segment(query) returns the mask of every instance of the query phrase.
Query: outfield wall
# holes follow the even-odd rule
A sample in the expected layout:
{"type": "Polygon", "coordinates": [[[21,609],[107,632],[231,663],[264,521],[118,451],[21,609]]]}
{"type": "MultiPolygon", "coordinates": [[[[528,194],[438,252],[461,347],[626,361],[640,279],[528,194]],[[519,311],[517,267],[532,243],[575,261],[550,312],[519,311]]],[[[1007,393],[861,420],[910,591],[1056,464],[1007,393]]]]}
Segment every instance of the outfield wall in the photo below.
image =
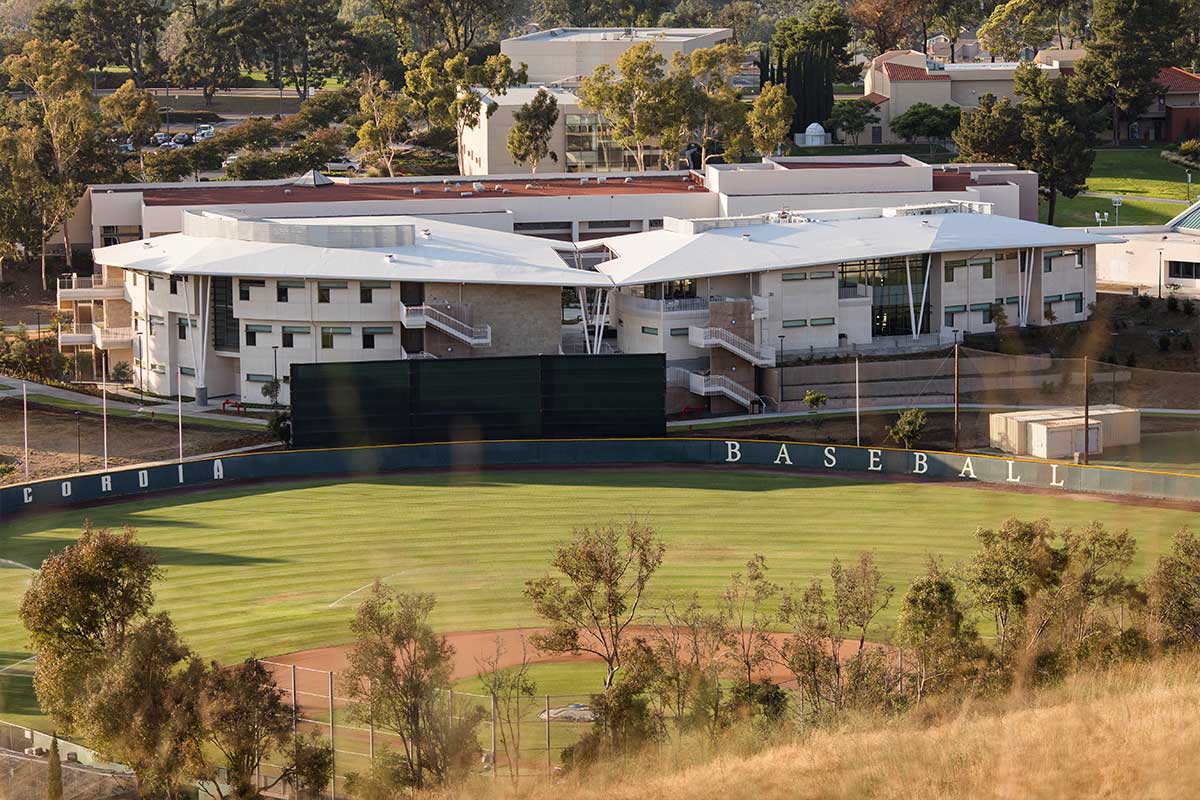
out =
{"type": "Polygon", "coordinates": [[[61,507],[84,506],[116,498],[129,498],[182,489],[227,487],[250,481],[280,480],[394,472],[499,467],[558,467],[610,465],[708,465],[717,468],[749,468],[784,471],[813,471],[848,476],[857,474],[923,481],[975,481],[1011,487],[1200,501],[1200,476],[1119,468],[1087,466],[984,455],[780,442],[748,439],[664,438],[497,441],[407,445],[253,453],[91,473],[0,487],[0,522],[22,513],[61,507]]]}

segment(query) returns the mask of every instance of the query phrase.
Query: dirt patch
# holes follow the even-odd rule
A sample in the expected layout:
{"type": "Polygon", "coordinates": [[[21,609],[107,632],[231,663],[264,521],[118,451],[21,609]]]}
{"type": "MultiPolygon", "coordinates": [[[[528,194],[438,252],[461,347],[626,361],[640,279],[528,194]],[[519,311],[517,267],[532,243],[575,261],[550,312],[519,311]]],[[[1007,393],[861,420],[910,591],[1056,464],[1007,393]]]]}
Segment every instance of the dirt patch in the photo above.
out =
{"type": "MultiPolygon", "coordinates": [[[[77,417],[73,411],[30,404],[29,412],[30,477],[34,479],[85,471],[102,469],[104,449],[102,421],[98,415],[83,412],[77,417]]],[[[109,467],[176,458],[178,451],[178,434],[175,422],[108,416],[109,467]]],[[[192,456],[274,441],[268,432],[233,430],[187,424],[185,418],[184,433],[184,456],[192,456]]],[[[20,399],[8,397],[0,400],[0,460],[14,462],[23,456],[22,404],[20,399]]],[[[17,483],[25,480],[23,468],[0,479],[0,483],[17,483]]]]}
{"type": "MultiPolygon", "coordinates": [[[[39,318],[44,329],[49,327],[51,315],[55,312],[58,273],[66,269],[62,258],[49,262],[47,272],[48,290],[42,291],[40,264],[35,262],[23,265],[3,264],[3,280],[0,284],[0,322],[7,326],[24,323],[32,328],[39,318]]],[[[90,265],[77,264],[75,268],[87,274],[90,270],[90,265]]]]}
{"type": "MultiPolygon", "coordinates": [[[[514,667],[521,663],[523,641],[531,664],[570,663],[598,663],[601,659],[591,654],[570,655],[542,653],[534,647],[531,638],[534,634],[546,632],[544,628],[532,627],[487,631],[452,632],[444,635],[455,651],[452,679],[459,680],[476,676],[480,671],[479,662],[495,655],[497,639],[503,644],[504,651],[497,663],[500,668],[514,667]]],[[[273,663],[315,670],[339,672],[346,668],[350,645],[336,645],[285,654],[264,659],[273,663]]],[[[780,684],[793,680],[791,673],[780,666],[774,664],[763,670],[761,676],[780,684]]],[[[644,626],[636,626],[626,630],[626,636],[653,636],[654,629],[644,626]]],[[[845,641],[842,647],[842,657],[850,657],[857,649],[857,641],[845,641]]],[[[771,638],[778,644],[786,637],[783,633],[771,633],[771,638]]],[[[869,642],[868,647],[884,647],[869,642]]]]}

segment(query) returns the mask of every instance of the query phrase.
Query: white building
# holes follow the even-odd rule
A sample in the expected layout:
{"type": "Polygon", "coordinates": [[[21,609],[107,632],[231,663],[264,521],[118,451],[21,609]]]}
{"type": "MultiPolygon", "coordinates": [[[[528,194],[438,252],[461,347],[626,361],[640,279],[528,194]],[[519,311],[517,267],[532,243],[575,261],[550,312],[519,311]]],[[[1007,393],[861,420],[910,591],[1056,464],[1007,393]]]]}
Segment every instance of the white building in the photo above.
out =
{"type": "Polygon", "coordinates": [[[676,52],[689,53],[695,50],[709,47],[732,38],[733,32],[728,28],[553,28],[503,40],[500,53],[509,56],[514,65],[526,64],[529,83],[544,84],[577,85],[580,77],[591,75],[597,66],[605,64],[615,67],[617,58],[631,46],[648,41],[669,62],[676,52]]]}
{"type": "Polygon", "coordinates": [[[1163,225],[1106,227],[1095,229],[1120,238],[1118,242],[1097,247],[1097,281],[1106,288],[1121,291],[1135,290],[1140,293],[1163,297],[1173,292],[1195,298],[1200,296],[1200,201],[1163,225]]]}
{"type": "MultiPolygon", "coordinates": [[[[60,283],[59,305],[74,321],[61,332],[63,349],[89,351],[100,368],[131,362],[138,383],[152,393],[231,396],[262,403],[262,384],[288,373],[291,363],[389,358],[537,354],[572,350],[570,336],[588,353],[612,349],[602,334],[613,330],[618,352],[665,352],[675,385],[713,399],[714,409],[755,406],[762,371],[777,366],[780,343],[788,353],[842,352],[937,346],[963,332],[992,331],[997,304],[1013,324],[1030,325],[1085,320],[1095,289],[1095,245],[1116,241],[1109,237],[996,215],[987,203],[955,202],[687,220],[666,215],[657,229],[576,242],[514,234],[511,210],[416,217],[347,207],[345,217],[288,203],[182,210],[180,231],[95,249],[96,275],[60,283]],[[564,287],[582,298],[582,327],[562,324],[564,287]],[[479,227],[463,224],[480,213],[479,227]]],[[[571,195],[556,195],[555,203],[573,202],[571,195]]]]}

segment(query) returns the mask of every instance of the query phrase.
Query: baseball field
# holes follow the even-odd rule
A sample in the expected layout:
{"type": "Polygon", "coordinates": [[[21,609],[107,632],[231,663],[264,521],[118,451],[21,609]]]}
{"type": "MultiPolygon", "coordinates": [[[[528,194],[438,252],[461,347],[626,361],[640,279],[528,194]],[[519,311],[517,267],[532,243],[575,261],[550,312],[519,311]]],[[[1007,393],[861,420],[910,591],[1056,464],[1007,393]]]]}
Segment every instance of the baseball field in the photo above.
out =
{"type": "MultiPolygon", "coordinates": [[[[177,495],[20,518],[0,529],[0,649],[9,662],[29,654],[15,611],[33,567],[77,537],[85,518],[102,527],[132,526],[158,556],[166,576],[157,589],[157,606],[171,613],[189,643],[205,656],[223,660],[270,655],[345,642],[356,596],[378,578],[397,587],[437,594],[434,624],[446,632],[513,628],[537,623],[522,593],[524,580],[544,572],[554,545],[578,526],[635,514],[653,524],[667,544],[667,557],[655,581],[654,594],[695,591],[712,599],[750,555],[764,553],[776,583],[798,585],[827,572],[830,559],[872,549],[886,577],[901,590],[922,568],[926,553],[940,554],[953,564],[974,550],[973,531],[1012,516],[1049,519],[1057,525],[1082,525],[1094,519],[1137,534],[1139,571],[1160,553],[1180,527],[1200,528],[1200,512],[1131,503],[930,483],[890,483],[854,478],[785,475],[747,471],[657,468],[396,475],[244,487],[177,495]]],[[[882,614],[885,626],[894,622],[894,607],[882,614]]]]}

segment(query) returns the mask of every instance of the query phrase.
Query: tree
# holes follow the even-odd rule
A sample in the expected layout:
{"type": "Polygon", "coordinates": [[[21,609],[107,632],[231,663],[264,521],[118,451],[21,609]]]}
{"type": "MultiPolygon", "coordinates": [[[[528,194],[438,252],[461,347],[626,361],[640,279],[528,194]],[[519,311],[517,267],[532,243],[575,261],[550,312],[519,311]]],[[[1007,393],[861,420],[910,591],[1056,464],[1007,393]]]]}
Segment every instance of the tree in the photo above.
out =
{"type": "Polygon", "coordinates": [[[180,85],[201,87],[206,104],[210,106],[217,91],[235,86],[239,76],[240,58],[239,46],[240,22],[239,16],[245,9],[236,2],[217,0],[187,0],[176,7],[175,13],[183,18],[184,43],[171,61],[169,70],[170,80],[180,85]]]}
{"type": "Polygon", "coordinates": [[[550,150],[550,141],[559,116],[556,98],[544,88],[539,88],[533,99],[523,105],[513,113],[514,124],[507,134],[507,147],[516,164],[528,163],[531,168],[531,173],[535,174],[539,163],[548,156],[554,161],[558,160],[557,154],[550,150]]]}
{"type": "Polygon", "coordinates": [[[901,413],[894,424],[887,428],[887,439],[900,444],[906,449],[911,449],[923,436],[928,425],[928,419],[924,409],[910,408],[901,413]]]}
{"type": "Polygon", "coordinates": [[[747,115],[748,128],[755,148],[763,156],[772,155],[787,136],[795,110],[795,102],[787,93],[784,85],[766,83],[747,115]]]}
{"type": "Polygon", "coordinates": [[[319,789],[329,782],[332,764],[330,748],[315,741],[293,736],[292,708],[285,704],[272,676],[259,660],[251,658],[229,668],[212,663],[203,680],[198,710],[198,725],[193,729],[198,745],[197,752],[219,752],[227,769],[219,781],[214,765],[205,770],[222,800],[226,797],[219,785],[226,784],[231,788],[230,798],[253,800],[281,783],[300,789],[319,789]],[[264,785],[259,785],[260,767],[272,755],[284,762],[283,768],[264,785]]]}
{"type": "Polygon", "coordinates": [[[710,613],[701,606],[698,596],[693,593],[685,604],[672,597],[660,606],[652,625],[654,633],[649,643],[659,667],[652,683],[651,690],[664,710],[663,716],[670,716],[680,731],[702,725],[712,734],[720,727],[722,707],[721,656],[731,636],[726,606],[710,613]]]}
{"type": "Polygon", "coordinates": [[[979,6],[972,0],[939,0],[934,5],[934,13],[933,22],[940,26],[949,40],[950,48],[950,59],[953,64],[956,60],[956,52],[960,31],[969,28],[978,22],[979,16],[979,6]]]}
{"type": "Polygon", "coordinates": [[[338,19],[338,4],[333,0],[258,0],[253,13],[246,16],[243,24],[249,27],[240,36],[255,42],[258,60],[265,66],[272,84],[279,88],[289,84],[300,98],[308,97],[311,89],[319,88],[337,69],[337,59],[333,52],[335,44],[341,39],[346,25],[338,19]]]}
{"type": "Polygon", "coordinates": [[[1089,43],[1085,56],[1076,64],[1073,79],[1073,89],[1097,108],[1106,108],[1109,113],[1113,145],[1120,145],[1120,121],[1136,119],[1161,91],[1156,81],[1161,68],[1168,65],[1179,19],[1173,0],[1096,0],[1092,28],[1095,39],[1089,43]]]}
{"type": "Polygon", "coordinates": [[[890,0],[852,0],[848,7],[849,16],[856,26],[863,31],[865,40],[870,43],[872,51],[877,54],[896,48],[909,23],[905,4],[890,0]]]}
{"type": "Polygon", "coordinates": [[[1037,48],[1050,39],[1053,26],[1052,16],[1048,12],[1048,5],[1030,0],[1008,0],[995,5],[989,17],[979,29],[978,34],[980,40],[993,55],[1010,61],[1018,59],[1024,49],[1028,47],[1037,48]]]}
{"type": "Polygon", "coordinates": [[[405,84],[403,92],[411,105],[413,114],[430,126],[446,126],[455,129],[459,164],[463,163],[463,135],[466,129],[477,125],[482,114],[492,115],[498,107],[489,102],[485,111],[481,92],[490,96],[503,95],[509,87],[526,81],[525,68],[513,69],[510,59],[504,54],[488,56],[482,64],[471,64],[465,55],[459,54],[448,58],[440,51],[434,50],[423,54],[412,52],[405,56],[405,84]]]}
{"type": "Polygon", "coordinates": [[[1023,119],[1022,110],[1008,98],[997,99],[989,92],[979,98],[977,109],[963,113],[960,125],[952,136],[958,148],[957,160],[965,162],[1022,163],[1024,156],[1022,151],[1023,119]]]}
{"type": "Polygon", "coordinates": [[[811,50],[829,53],[839,67],[844,68],[850,66],[852,55],[849,48],[852,37],[852,22],[842,4],[825,0],[809,7],[806,14],[801,17],[787,17],[777,21],[771,41],[772,50],[785,56],[811,50]]]}
{"type": "Polygon", "coordinates": [[[144,176],[146,180],[156,182],[172,182],[179,181],[193,174],[193,166],[190,152],[183,150],[163,150],[149,153],[144,159],[143,164],[144,176]]]}
{"type": "MultiPolygon", "coordinates": [[[[515,787],[520,777],[520,705],[523,698],[532,701],[537,685],[528,675],[529,663],[525,640],[521,637],[521,662],[517,667],[506,669],[499,667],[505,650],[502,638],[497,635],[494,655],[478,661],[478,679],[492,700],[495,715],[494,724],[498,725],[498,737],[508,765],[510,777],[515,787]]],[[[499,765],[493,764],[492,768],[497,769],[499,765]]]]}
{"type": "Polygon", "coordinates": [[[965,607],[959,598],[954,580],[944,569],[939,559],[929,558],[925,572],[911,583],[901,602],[897,626],[897,642],[911,657],[911,672],[914,677],[916,702],[920,703],[930,689],[930,684],[946,684],[969,657],[976,633],[966,618],[965,607]]]}
{"type": "Polygon", "coordinates": [[[365,74],[359,83],[360,91],[359,107],[362,120],[356,133],[357,139],[353,149],[371,163],[383,166],[389,177],[394,177],[395,173],[393,165],[400,146],[410,140],[413,135],[419,112],[416,103],[404,93],[393,91],[390,82],[365,74]]]}
{"type": "Polygon", "coordinates": [[[765,558],[759,553],[746,562],[745,571],[734,574],[721,596],[720,604],[722,616],[727,622],[725,647],[736,679],[746,686],[753,684],[755,673],[767,659],[771,643],[767,628],[775,612],[767,606],[779,592],[779,587],[768,579],[765,558]]]}
{"type": "Polygon", "coordinates": [[[535,646],[547,653],[590,653],[600,658],[606,665],[605,690],[610,688],[621,665],[625,632],[636,618],[648,582],[662,562],[665,548],[651,527],[634,518],[625,523],[575,529],[571,539],[556,548],[551,564],[565,579],[549,575],[526,581],[525,592],[537,615],[548,622],[549,631],[532,637],[535,646]]]}
{"type": "Polygon", "coordinates": [[[1009,517],[996,529],[981,528],[975,533],[980,548],[967,566],[967,580],[979,609],[990,616],[996,631],[995,650],[1000,659],[1007,657],[1014,645],[1030,600],[1044,585],[1050,583],[1061,566],[1052,551],[1053,531],[1046,520],[1028,522],[1009,517]]]}
{"type": "Polygon", "coordinates": [[[78,46],[70,42],[42,42],[35,39],[26,43],[19,54],[10,55],[3,61],[3,70],[26,89],[29,96],[18,106],[29,132],[29,137],[37,140],[36,180],[25,189],[37,203],[41,225],[43,290],[47,288],[45,241],[60,228],[64,238],[67,266],[72,264],[71,243],[67,223],[75,205],[85,188],[87,171],[94,165],[87,160],[94,154],[99,135],[99,113],[88,82],[78,46]]]}
{"type": "Polygon", "coordinates": [[[150,93],[137,87],[131,78],[112,94],[101,99],[100,104],[101,115],[106,124],[123,132],[128,138],[131,145],[137,149],[142,175],[145,180],[145,164],[142,149],[150,140],[153,133],[158,130],[160,122],[157,103],[150,93]]]}
{"type": "Polygon", "coordinates": [[[584,77],[576,94],[582,105],[599,113],[603,118],[613,140],[628,151],[632,151],[638,172],[646,171],[646,151],[653,141],[662,135],[671,121],[665,111],[672,108],[672,83],[665,72],[666,61],[650,42],[642,42],[627,49],[617,58],[616,69],[606,64],[599,65],[592,75],[584,77]]]}
{"type": "Polygon", "coordinates": [[[712,154],[712,143],[721,142],[726,153],[740,153],[749,149],[750,143],[746,125],[747,107],[730,79],[742,62],[742,53],[734,44],[723,44],[696,50],[689,55],[677,54],[672,65],[672,72],[676,82],[676,102],[683,104],[678,113],[685,119],[688,137],[699,143],[701,153],[700,168],[704,168],[712,154]]]}
{"type": "Polygon", "coordinates": [[[829,130],[850,136],[854,145],[858,144],[860,136],[867,126],[880,122],[880,118],[875,112],[878,108],[877,104],[866,98],[859,98],[852,100],[836,101],[831,114],[825,125],[829,130]]]}
{"type": "Polygon", "coordinates": [[[1023,118],[1021,142],[1022,157],[1018,162],[1022,167],[1036,171],[1039,177],[1039,185],[1048,198],[1047,223],[1053,224],[1057,198],[1060,193],[1071,199],[1084,190],[1094,159],[1091,119],[1084,109],[1069,97],[1067,81],[1061,78],[1052,80],[1032,64],[1019,67],[1014,79],[1014,92],[1023,97],[1021,112],[1023,118]]]}
{"type": "Polygon", "coordinates": [[[924,102],[918,102],[909,107],[906,111],[891,120],[890,125],[894,133],[911,142],[922,136],[931,144],[936,139],[943,139],[951,137],[959,124],[961,112],[960,108],[952,104],[945,104],[940,109],[924,102]]]}
{"type": "Polygon", "coordinates": [[[47,758],[48,765],[47,782],[47,800],[64,800],[62,767],[56,734],[52,734],[52,739],[47,758]]]}
{"type": "Polygon", "coordinates": [[[803,400],[809,408],[815,415],[814,421],[818,428],[822,425],[824,418],[819,412],[828,402],[828,396],[822,392],[810,389],[806,391],[803,400]]]}
{"type": "Polygon", "coordinates": [[[1169,647],[1194,647],[1200,643],[1200,537],[1186,529],[1176,534],[1172,542],[1170,552],[1160,557],[1146,581],[1146,592],[1149,598],[1154,640],[1169,647]]]}
{"type": "Polygon", "coordinates": [[[166,0],[77,0],[72,38],[101,59],[101,63],[113,63],[126,67],[137,87],[145,87],[147,75],[157,57],[157,39],[167,18],[170,6],[166,0]]]}
{"type": "MultiPolygon", "coordinates": [[[[0,280],[3,280],[3,260],[10,258],[26,258],[40,249],[43,239],[42,215],[37,198],[29,189],[39,185],[42,179],[36,163],[40,141],[37,131],[30,128],[13,128],[0,126],[0,280]]],[[[6,105],[7,101],[0,100],[0,105],[6,105]]]]}
{"type": "Polygon", "coordinates": [[[134,622],[147,616],[153,601],[152,582],[160,575],[154,556],[137,542],[132,528],[124,528],[119,534],[85,524],[80,540],[46,559],[22,599],[18,614],[29,635],[32,648],[39,655],[34,680],[40,707],[67,730],[71,730],[84,679],[112,641],[120,641],[134,622]]]}
{"type": "Polygon", "coordinates": [[[473,737],[479,718],[473,711],[457,715],[449,726],[444,708],[439,709],[436,701],[448,691],[455,649],[427,623],[436,601],[430,594],[395,592],[376,580],[350,625],[355,642],[348,656],[348,667],[341,675],[342,686],[354,703],[353,713],[360,719],[392,731],[400,739],[403,750],[404,785],[418,788],[441,781],[465,768],[478,746],[473,737]]]}

